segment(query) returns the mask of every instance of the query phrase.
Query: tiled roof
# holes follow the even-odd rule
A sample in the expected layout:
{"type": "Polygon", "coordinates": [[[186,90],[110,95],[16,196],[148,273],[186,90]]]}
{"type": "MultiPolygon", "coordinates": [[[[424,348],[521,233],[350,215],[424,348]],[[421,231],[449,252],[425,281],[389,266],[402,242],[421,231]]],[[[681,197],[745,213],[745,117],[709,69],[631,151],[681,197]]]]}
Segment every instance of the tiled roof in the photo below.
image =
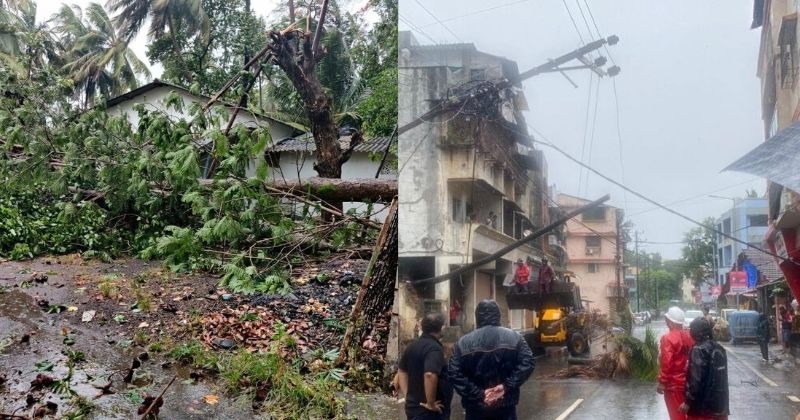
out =
{"type": "Polygon", "coordinates": [[[751,248],[746,248],[742,252],[750,263],[756,266],[759,271],[769,282],[783,277],[783,274],[777,265],[773,257],[755,249],[751,248]]]}
{"type": "MultiPolygon", "coordinates": [[[[292,138],[287,138],[280,141],[270,148],[271,152],[299,151],[314,152],[316,149],[312,136],[308,134],[292,138]]],[[[389,144],[391,137],[376,137],[371,139],[366,140],[354,148],[355,152],[371,153],[374,152],[383,152],[389,144]]],[[[339,140],[342,148],[345,149],[349,147],[351,136],[341,136],[339,140]]]]}

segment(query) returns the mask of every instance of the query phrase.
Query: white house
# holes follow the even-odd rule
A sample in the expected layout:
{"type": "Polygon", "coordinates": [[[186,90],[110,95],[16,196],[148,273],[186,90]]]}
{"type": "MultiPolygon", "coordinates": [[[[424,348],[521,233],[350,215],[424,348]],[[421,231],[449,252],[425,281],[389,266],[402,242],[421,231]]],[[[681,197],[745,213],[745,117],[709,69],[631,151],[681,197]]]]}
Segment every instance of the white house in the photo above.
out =
{"type": "MultiPolygon", "coordinates": [[[[266,157],[270,167],[271,178],[291,181],[295,180],[300,181],[317,176],[316,172],[313,168],[316,154],[316,147],[311,134],[304,134],[296,137],[285,138],[277,142],[267,150],[266,157]]],[[[384,160],[384,155],[390,146],[392,138],[388,137],[375,137],[364,141],[355,147],[350,158],[342,167],[342,179],[353,179],[360,178],[364,179],[375,178],[390,179],[397,179],[397,172],[390,160],[396,159],[392,152],[384,160]]],[[[372,219],[381,220],[385,219],[388,203],[374,203],[372,210],[372,219]]],[[[361,213],[367,210],[367,204],[356,202],[345,202],[342,209],[346,212],[352,208],[361,213]]],[[[341,136],[339,140],[343,150],[348,148],[350,143],[350,136],[341,136]]]]}
{"type": "MultiPolygon", "coordinates": [[[[143,104],[147,110],[163,112],[170,117],[177,120],[182,119],[190,120],[191,104],[206,104],[210,98],[206,96],[194,94],[184,87],[155,79],[153,81],[119,96],[110,99],[106,102],[107,112],[111,116],[124,115],[135,128],[139,122],[139,116],[134,107],[139,104],[143,104]],[[166,105],[168,97],[173,91],[181,97],[183,105],[180,110],[166,105]]],[[[238,112],[235,122],[251,128],[263,127],[268,125],[273,139],[277,139],[289,137],[299,134],[298,130],[284,123],[265,116],[256,114],[246,109],[242,109],[238,112]]],[[[226,108],[229,116],[233,114],[234,106],[223,103],[217,103],[226,108]]],[[[255,161],[250,165],[249,176],[255,169],[255,161]]],[[[207,161],[200,166],[207,168],[207,161]]]]}
{"type": "MultiPolygon", "coordinates": [[[[270,175],[273,179],[296,180],[301,181],[317,175],[313,168],[315,161],[316,148],[310,134],[305,134],[290,125],[242,108],[238,113],[235,122],[253,128],[269,126],[273,143],[259,160],[266,158],[270,166],[270,175]]],[[[134,127],[139,124],[139,116],[134,106],[142,104],[149,110],[162,112],[175,119],[189,119],[192,104],[206,104],[210,98],[202,95],[194,94],[184,87],[156,79],[151,82],[107,101],[106,106],[109,115],[124,115],[134,127]],[[166,106],[168,98],[173,91],[180,96],[183,103],[182,110],[166,106]]],[[[342,178],[375,178],[384,152],[389,147],[390,137],[379,137],[367,140],[355,147],[350,159],[342,166],[342,178]]],[[[392,154],[381,171],[380,178],[397,179],[396,170],[388,161],[397,158],[392,154]]],[[[376,203],[373,207],[373,218],[382,221],[385,217],[388,204],[376,203]]],[[[368,204],[350,202],[344,204],[344,211],[351,209],[366,210],[368,204]]],[[[339,139],[344,150],[349,146],[350,136],[343,136],[339,139]]],[[[226,108],[229,116],[233,114],[234,106],[223,103],[217,103],[226,108]]],[[[248,176],[252,176],[257,166],[254,159],[248,170],[248,176]]],[[[209,161],[206,154],[201,166],[207,172],[209,161]]]]}

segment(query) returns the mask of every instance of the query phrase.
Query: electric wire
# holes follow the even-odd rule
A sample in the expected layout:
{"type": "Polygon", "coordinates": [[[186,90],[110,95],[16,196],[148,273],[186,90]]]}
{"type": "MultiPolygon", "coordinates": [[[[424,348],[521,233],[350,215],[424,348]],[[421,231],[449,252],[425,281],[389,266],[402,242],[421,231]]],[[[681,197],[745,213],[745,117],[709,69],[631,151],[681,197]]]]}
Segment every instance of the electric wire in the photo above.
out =
{"type": "Polygon", "coordinates": [[[576,158],[554,144],[545,136],[531,126],[532,130],[541,137],[545,141],[533,139],[534,142],[550,147],[574,162],[585,167],[590,171],[607,181],[633,194],[638,197],[651,203],[674,215],[679,217],[701,227],[706,228],[722,236],[737,242],[784,261],[789,261],[796,265],[800,265],[800,263],[790,258],[784,257],[748,243],[715,228],[706,226],[701,222],[694,219],[668,207],[652,199],[600,172],[594,168],[581,162],[576,158]]]}
{"type": "MultiPolygon", "coordinates": [[[[460,15],[449,18],[442,19],[441,22],[449,22],[471,16],[487,12],[514,5],[531,1],[532,0],[519,0],[513,2],[507,3],[484,9],[474,11],[470,12],[460,15]]],[[[435,25],[435,23],[431,23],[426,25],[422,25],[421,28],[426,28],[435,25]]]]}
{"type": "Polygon", "coordinates": [[[463,40],[457,35],[446,25],[436,16],[418,0],[414,1],[429,15],[437,22],[446,30],[452,35],[454,36],[456,40],[462,43],[463,43],[463,40]]]}
{"type": "Polygon", "coordinates": [[[439,43],[435,40],[426,32],[422,29],[417,26],[409,20],[403,16],[399,14],[398,13],[398,18],[403,22],[409,26],[412,30],[416,32],[430,40],[434,44],[439,45],[439,43]]]}
{"type": "MultiPolygon", "coordinates": [[[[600,85],[599,80],[595,87],[595,95],[593,115],[592,120],[591,133],[589,138],[588,153],[586,163],[591,164],[592,159],[593,147],[594,139],[596,134],[597,120],[599,100],[600,89],[600,85]]],[[[589,190],[589,173],[587,170],[585,175],[584,190],[584,194],[582,195],[587,195],[589,190]]]]}
{"type": "Polygon", "coordinates": [[[585,42],[583,37],[573,16],[571,11],[566,2],[566,0],[562,0],[562,2],[572,23],[573,27],[575,30],[580,40],[581,45],[585,47],[585,42]]]}

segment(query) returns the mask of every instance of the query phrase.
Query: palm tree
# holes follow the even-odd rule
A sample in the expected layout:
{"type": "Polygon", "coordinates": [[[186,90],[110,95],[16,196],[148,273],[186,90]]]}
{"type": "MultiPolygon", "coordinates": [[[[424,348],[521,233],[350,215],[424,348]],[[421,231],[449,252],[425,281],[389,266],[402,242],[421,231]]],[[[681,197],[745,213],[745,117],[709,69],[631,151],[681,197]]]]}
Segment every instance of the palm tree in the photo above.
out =
{"type": "MultiPolygon", "coordinates": [[[[185,31],[191,34],[198,34],[203,37],[207,37],[209,32],[209,19],[203,8],[202,0],[108,0],[107,6],[118,15],[114,18],[114,22],[126,39],[132,39],[142,28],[149,17],[150,25],[148,32],[148,36],[151,40],[161,38],[168,34],[171,42],[174,55],[182,71],[187,67],[183,65],[182,50],[177,35],[181,31],[185,31]]],[[[191,74],[185,74],[187,80],[191,80],[191,74]]]]}
{"type": "Polygon", "coordinates": [[[117,31],[104,8],[96,3],[90,3],[84,16],[80,8],[64,6],[54,18],[55,28],[66,48],[67,62],[63,68],[76,85],[76,94],[83,97],[84,107],[92,105],[98,93],[105,96],[116,95],[138,86],[137,74],[147,78],[151,76],[147,67],[128,46],[128,42],[121,31],[117,31]]]}
{"type": "Polygon", "coordinates": [[[37,6],[33,0],[0,0],[0,63],[22,75],[27,73],[28,78],[36,68],[42,68],[46,62],[57,63],[58,59],[56,43],[48,27],[44,24],[36,23],[36,16],[37,6]]]}

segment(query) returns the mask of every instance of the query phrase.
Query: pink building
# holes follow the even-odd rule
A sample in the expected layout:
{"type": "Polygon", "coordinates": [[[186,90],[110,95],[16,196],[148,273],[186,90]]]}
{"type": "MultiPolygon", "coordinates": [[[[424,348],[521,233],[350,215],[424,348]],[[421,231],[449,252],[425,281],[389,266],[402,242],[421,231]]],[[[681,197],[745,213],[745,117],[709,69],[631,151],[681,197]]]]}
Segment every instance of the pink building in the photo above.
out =
{"type": "MultiPolygon", "coordinates": [[[[573,280],[580,288],[584,304],[589,309],[597,309],[609,315],[616,305],[612,304],[618,296],[625,296],[624,285],[621,291],[617,289],[618,264],[617,259],[617,226],[621,211],[611,206],[600,206],[566,222],[566,241],[564,245],[567,255],[566,267],[573,275],[573,280]]],[[[588,204],[590,200],[559,193],[557,199],[559,206],[566,211],[588,204]]]]}

